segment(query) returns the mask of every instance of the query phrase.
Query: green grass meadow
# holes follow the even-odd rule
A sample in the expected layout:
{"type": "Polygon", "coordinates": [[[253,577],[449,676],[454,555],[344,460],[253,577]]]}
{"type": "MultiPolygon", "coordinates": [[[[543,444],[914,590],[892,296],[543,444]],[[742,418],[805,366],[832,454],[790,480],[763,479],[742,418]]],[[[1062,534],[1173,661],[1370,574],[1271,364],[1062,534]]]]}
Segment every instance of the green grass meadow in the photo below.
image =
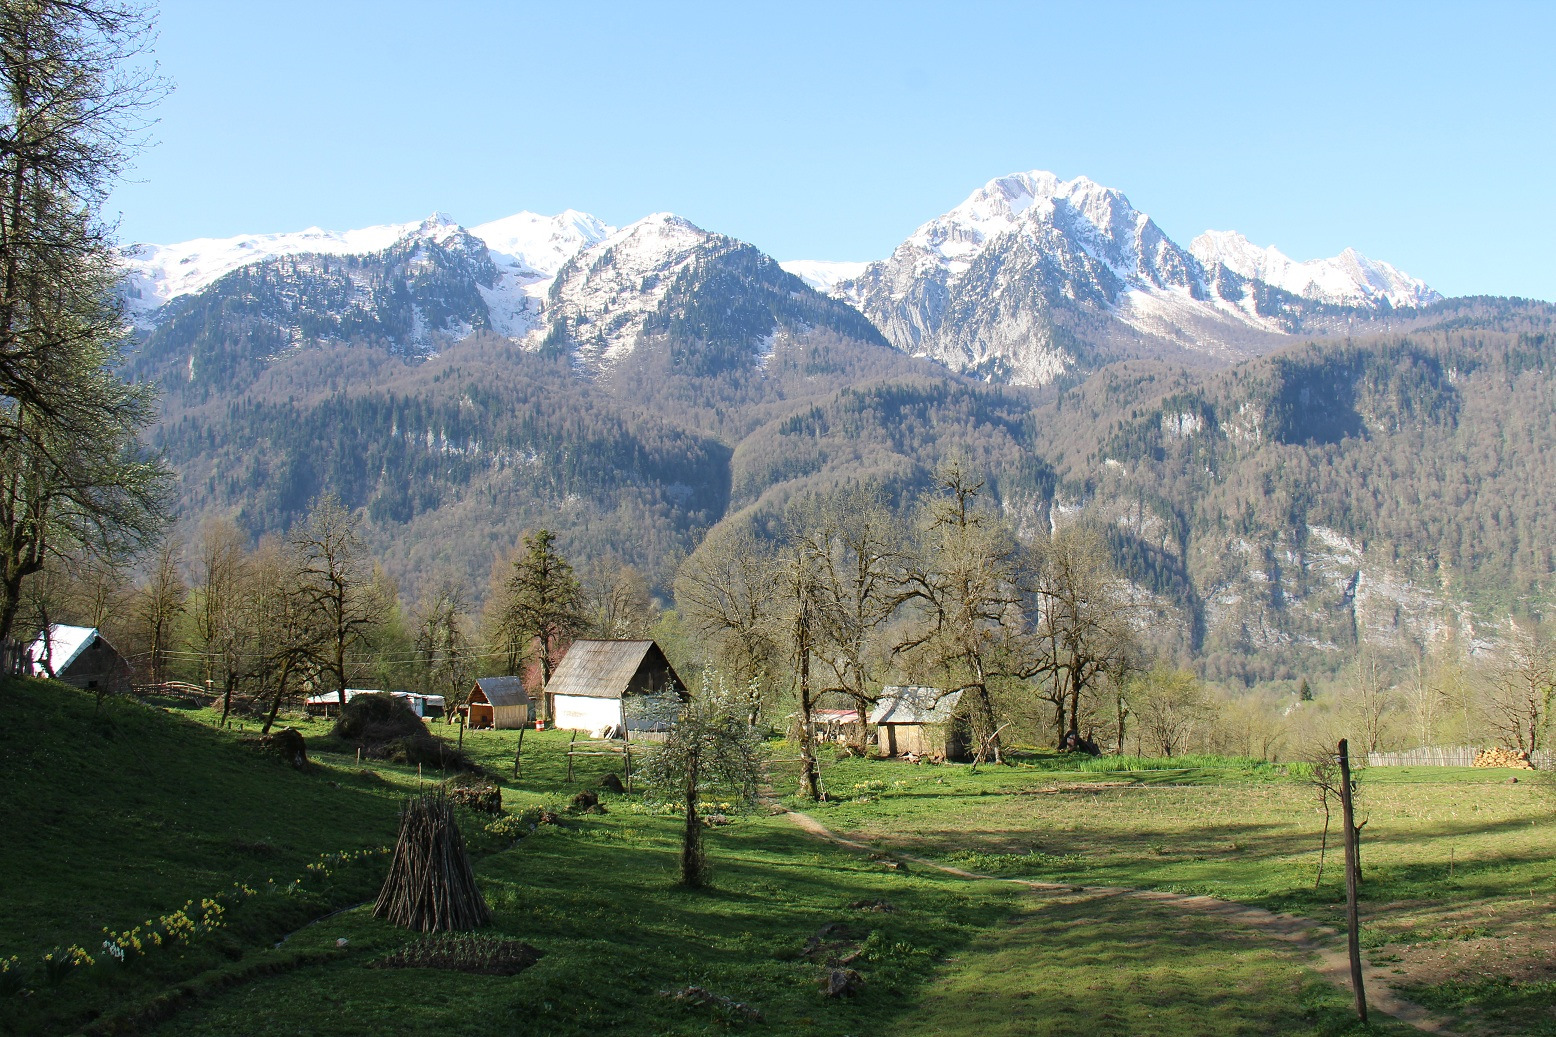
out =
{"type": "MultiPolygon", "coordinates": [[[[11,808],[0,850],[0,957],[16,963],[0,979],[0,1031],[11,1033],[302,1034],[818,1034],[1343,1034],[1415,1032],[1384,1017],[1369,1029],[1354,1023],[1348,993],[1319,978],[1308,955],[1257,931],[1241,932],[1173,905],[1079,889],[1035,893],[1008,881],[962,879],[918,864],[905,867],[808,836],[782,814],[754,813],[708,833],[713,888],[692,892],[675,886],[679,819],[634,795],[603,794],[606,814],[568,815],[517,840],[484,831],[484,816],[461,817],[494,920],[487,933],[531,943],[545,956],[516,977],[374,966],[414,938],[356,907],[377,893],[402,798],[441,776],[333,752],[324,722],[300,720],[314,764],[302,774],[244,741],[247,731],[215,729],[212,714],[108,701],[38,680],[0,687],[0,773],[11,808]],[[186,941],[150,946],[122,965],[100,950],[105,928],[119,935],[209,897],[223,905],[218,918],[186,941]],[[752,1007],[760,1020],[718,1005],[690,1007],[662,995],[692,985],[752,1007]],[[825,997],[821,978],[844,957],[863,980],[853,997],[825,997]],[[41,958],[76,945],[96,963],[49,969],[41,958]]],[[[1341,877],[1338,851],[1316,892],[1317,798],[1289,770],[1229,760],[1085,762],[1031,755],[1014,766],[979,769],[854,760],[828,764],[823,775],[834,801],[809,808],[827,827],[875,845],[1002,877],[1211,893],[1334,922],[1341,877]]],[[[1513,904],[1536,926],[1552,909],[1552,810],[1531,782],[1508,786],[1505,774],[1427,769],[1366,774],[1367,943],[1381,955],[1403,940],[1432,944],[1485,936],[1492,908],[1513,904]]],[[[463,748],[503,780],[505,808],[560,807],[617,763],[600,757],[581,760],[573,783],[565,779],[566,732],[526,732],[522,779],[511,778],[517,732],[466,732],[463,748]]],[[[1412,992],[1471,1033],[1517,1033],[1515,1022],[1550,1012],[1551,990],[1533,981],[1474,986],[1444,980],[1412,992]]]]}

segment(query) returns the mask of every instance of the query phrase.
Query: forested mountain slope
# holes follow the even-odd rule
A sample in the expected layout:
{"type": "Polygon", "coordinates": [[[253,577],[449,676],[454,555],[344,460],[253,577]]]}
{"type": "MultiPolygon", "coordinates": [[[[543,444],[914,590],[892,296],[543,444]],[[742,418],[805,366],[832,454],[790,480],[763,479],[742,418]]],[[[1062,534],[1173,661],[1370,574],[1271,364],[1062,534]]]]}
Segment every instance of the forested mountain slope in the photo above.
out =
{"type": "Polygon", "coordinates": [[[181,475],[179,511],[188,529],[210,514],[234,515],[252,537],[284,531],[325,490],[365,513],[373,548],[414,601],[422,580],[446,571],[481,589],[492,561],[528,528],[551,527],[578,562],[610,554],[638,566],[666,593],[679,560],[720,520],[775,513],[797,495],[868,482],[905,507],[951,457],[985,473],[996,504],[1028,536],[1088,514],[1106,524],[1116,560],[1162,618],[1152,632],[1211,671],[1250,678],[1344,657],[1362,639],[1415,643],[1450,630],[1492,637],[1497,622],[1552,598],[1553,307],[1497,298],[1441,300],[1422,283],[1354,253],[1301,265],[1226,233],[1181,249],[1114,190],[1032,174],[994,181],[957,210],[927,224],[888,262],[843,270],[798,264],[834,294],[824,294],[752,246],[661,213],[616,230],[578,213],[497,221],[480,237],[443,218],[345,236],[190,244],[209,278],[174,290],[175,250],[153,262],[166,303],[137,311],[145,329],[131,371],[164,386],[158,442],[181,475]],[[367,253],[343,251],[359,239],[389,246],[367,253]],[[232,257],[251,247],[265,257],[244,266],[232,257]]]}

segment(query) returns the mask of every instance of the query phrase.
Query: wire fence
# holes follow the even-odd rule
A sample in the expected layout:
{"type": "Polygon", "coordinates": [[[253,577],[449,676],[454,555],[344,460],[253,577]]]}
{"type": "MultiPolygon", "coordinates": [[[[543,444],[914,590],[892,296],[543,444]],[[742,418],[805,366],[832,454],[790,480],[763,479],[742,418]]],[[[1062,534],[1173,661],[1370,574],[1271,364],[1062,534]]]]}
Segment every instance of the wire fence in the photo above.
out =
{"type": "MultiPolygon", "coordinates": [[[[1368,766],[1446,766],[1469,767],[1474,765],[1476,757],[1484,750],[1478,747],[1421,747],[1415,749],[1391,752],[1372,752],[1367,755],[1368,766]]],[[[1537,750],[1530,754],[1530,761],[1533,766],[1543,769],[1551,769],[1556,762],[1550,750],[1537,750]]]]}

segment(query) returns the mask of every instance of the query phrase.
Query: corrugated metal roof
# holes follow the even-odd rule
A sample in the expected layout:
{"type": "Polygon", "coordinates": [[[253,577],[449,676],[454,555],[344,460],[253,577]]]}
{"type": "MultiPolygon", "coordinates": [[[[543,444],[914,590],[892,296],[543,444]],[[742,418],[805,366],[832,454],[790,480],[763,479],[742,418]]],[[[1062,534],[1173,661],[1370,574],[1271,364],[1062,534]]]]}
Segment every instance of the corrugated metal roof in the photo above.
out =
{"type": "Polygon", "coordinates": [[[28,654],[34,673],[44,674],[43,664],[46,656],[54,673],[62,673],[99,635],[97,628],[52,624],[49,629],[48,643],[46,647],[44,632],[40,632],[28,649],[28,654]]]}
{"type": "Polygon", "coordinates": [[[947,693],[933,687],[911,686],[889,686],[884,688],[870,719],[873,724],[922,724],[943,723],[951,718],[962,694],[960,690],[947,693]]]}
{"type": "Polygon", "coordinates": [[[523,678],[519,676],[480,677],[474,682],[493,706],[512,706],[529,705],[531,701],[524,684],[523,678]]]}
{"type": "Polygon", "coordinates": [[[573,643],[546,687],[546,693],[551,694],[620,699],[639,669],[652,656],[657,657],[654,661],[661,663],[679,687],[681,683],[654,640],[593,640],[583,639],[573,643]]]}

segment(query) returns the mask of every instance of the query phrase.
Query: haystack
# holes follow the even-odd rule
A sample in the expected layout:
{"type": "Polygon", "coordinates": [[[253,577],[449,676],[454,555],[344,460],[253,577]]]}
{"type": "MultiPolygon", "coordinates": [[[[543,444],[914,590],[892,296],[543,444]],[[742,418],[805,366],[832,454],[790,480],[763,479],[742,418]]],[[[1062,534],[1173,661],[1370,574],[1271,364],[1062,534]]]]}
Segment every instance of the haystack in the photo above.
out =
{"type": "Polygon", "coordinates": [[[441,792],[408,800],[401,812],[401,828],[389,874],[374,907],[373,914],[394,924],[420,931],[459,931],[475,929],[490,922],[490,911],[475,881],[462,834],[454,819],[452,804],[441,792]]]}
{"type": "Polygon", "coordinates": [[[433,734],[407,699],[387,694],[363,694],[349,699],[332,729],[332,735],[362,750],[363,755],[369,758],[410,765],[420,764],[448,771],[476,771],[480,768],[461,751],[433,734]]]}

